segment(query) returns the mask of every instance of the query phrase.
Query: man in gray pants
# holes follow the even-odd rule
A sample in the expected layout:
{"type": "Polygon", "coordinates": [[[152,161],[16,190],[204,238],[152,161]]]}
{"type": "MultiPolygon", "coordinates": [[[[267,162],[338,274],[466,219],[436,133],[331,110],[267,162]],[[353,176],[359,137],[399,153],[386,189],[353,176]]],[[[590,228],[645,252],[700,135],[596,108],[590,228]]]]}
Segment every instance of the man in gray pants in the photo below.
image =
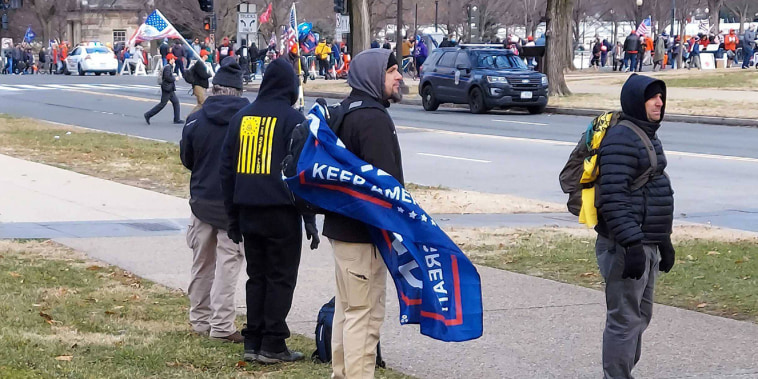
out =
{"type": "Polygon", "coordinates": [[[668,176],[663,173],[667,163],[661,141],[656,134],[665,113],[666,87],[664,81],[633,74],[624,85],[621,92],[622,120],[626,125],[619,124],[609,128],[600,146],[599,156],[600,174],[598,181],[598,216],[596,251],[599,269],[606,282],[607,319],[603,339],[603,369],[605,379],[632,379],[631,372],[641,355],[642,335],[651,321],[655,281],[659,271],[668,272],[674,264],[675,254],[670,238],[673,218],[673,192],[668,176]],[[648,151],[646,145],[651,145],[654,151],[648,151]]]}

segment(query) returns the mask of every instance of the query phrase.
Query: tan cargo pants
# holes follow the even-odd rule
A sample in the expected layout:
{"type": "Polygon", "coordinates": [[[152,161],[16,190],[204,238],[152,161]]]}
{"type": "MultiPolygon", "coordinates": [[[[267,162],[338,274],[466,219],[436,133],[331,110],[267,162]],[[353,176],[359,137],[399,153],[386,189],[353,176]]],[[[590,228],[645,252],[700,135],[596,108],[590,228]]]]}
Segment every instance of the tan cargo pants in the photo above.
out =
{"type": "Polygon", "coordinates": [[[192,214],[187,233],[187,244],[193,251],[193,260],[191,272],[191,279],[188,289],[188,294],[190,301],[189,317],[192,328],[198,332],[210,332],[211,337],[225,337],[237,331],[234,321],[236,317],[235,292],[239,274],[244,262],[244,253],[241,246],[236,244],[228,238],[226,231],[217,228],[198,219],[192,214]]]}
{"type": "Polygon", "coordinates": [[[207,90],[206,89],[202,87],[197,85],[193,85],[192,90],[193,88],[193,93],[196,98],[197,103],[196,105],[190,113],[191,114],[197,111],[202,108],[202,105],[206,99],[207,95],[207,90]]]}
{"type": "Polygon", "coordinates": [[[332,329],[332,379],[370,379],[374,377],[377,348],[380,330],[384,320],[385,310],[386,278],[387,270],[380,254],[373,244],[350,243],[331,240],[335,259],[335,272],[337,288],[335,303],[335,310],[332,329]]]}

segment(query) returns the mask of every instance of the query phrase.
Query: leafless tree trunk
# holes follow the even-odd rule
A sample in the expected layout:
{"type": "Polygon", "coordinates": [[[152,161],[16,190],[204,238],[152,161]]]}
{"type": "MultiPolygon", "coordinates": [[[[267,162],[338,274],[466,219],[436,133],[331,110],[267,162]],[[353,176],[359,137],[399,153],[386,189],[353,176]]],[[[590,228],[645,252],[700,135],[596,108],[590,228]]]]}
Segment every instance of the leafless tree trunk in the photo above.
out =
{"type": "Polygon", "coordinates": [[[549,84],[549,94],[563,96],[571,94],[565,80],[565,69],[570,66],[572,49],[570,36],[572,22],[571,15],[573,14],[574,0],[548,0],[546,10],[547,25],[546,40],[545,66],[549,84]]]}
{"type": "Polygon", "coordinates": [[[351,15],[350,19],[352,40],[351,41],[351,47],[350,51],[353,57],[362,51],[369,48],[371,35],[369,20],[369,14],[368,0],[350,0],[351,6],[351,15]]]}

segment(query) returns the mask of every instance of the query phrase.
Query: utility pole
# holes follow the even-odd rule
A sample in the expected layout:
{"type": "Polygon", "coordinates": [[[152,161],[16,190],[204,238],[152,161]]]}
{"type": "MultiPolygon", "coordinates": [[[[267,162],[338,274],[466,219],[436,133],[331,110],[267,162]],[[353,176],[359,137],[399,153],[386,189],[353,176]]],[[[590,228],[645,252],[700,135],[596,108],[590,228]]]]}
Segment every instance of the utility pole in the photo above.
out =
{"type": "Polygon", "coordinates": [[[672,19],[671,26],[670,30],[671,30],[670,34],[670,38],[674,39],[674,32],[675,14],[676,4],[676,0],[672,0],[672,19]]]}
{"type": "MultiPolygon", "coordinates": [[[[402,34],[403,20],[402,16],[403,6],[402,7],[403,0],[397,0],[397,8],[396,31],[396,58],[398,62],[398,69],[402,75],[403,71],[403,66],[402,62],[403,58],[402,51],[402,34]]],[[[401,79],[400,88],[402,94],[408,94],[409,90],[408,86],[403,82],[405,81],[401,79]]]]}
{"type": "Polygon", "coordinates": [[[435,19],[434,23],[435,27],[435,33],[438,32],[438,0],[435,0],[435,19]]]}

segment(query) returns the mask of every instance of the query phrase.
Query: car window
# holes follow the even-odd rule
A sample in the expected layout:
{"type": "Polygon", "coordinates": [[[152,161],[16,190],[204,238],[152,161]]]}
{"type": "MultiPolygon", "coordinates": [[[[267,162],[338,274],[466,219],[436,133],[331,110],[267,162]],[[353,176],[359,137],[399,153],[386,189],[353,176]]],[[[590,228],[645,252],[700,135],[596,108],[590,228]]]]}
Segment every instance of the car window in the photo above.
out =
{"type": "Polygon", "coordinates": [[[469,58],[468,53],[464,52],[459,52],[456,59],[455,63],[455,67],[462,65],[466,67],[471,67],[470,59],[469,58]]]}
{"type": "Polygon", "coordinates": [[[86,48],[86,50],[87,54],[91,54],[95,53],[102,54],[106,54],[110,53],[108,49],[104,47],[94,47],[92,48],[86,48]]]}
{"type": "Polygon", "coordinates": [[[78,53],[80,49],[81,48],[76,48],[74,51],[69,54],[69,55],[73,56],[78,55],[78,53]]]}
{"type": "Polygon", "coordinates": [[[430,65],[436,64],[438,61],[441,55],[442,54],[438,51],[433,51],[427,60],[426,62],[429,62],[430,65]]]}
{"type": "Polygon", "coordinates": [[[454,63],[456,58],[456,52],[452,51],[450,52],[445,52],[440,59],[440,60],[438,64],[439,66],[448,67],[454,67],[454,63]]]}
{"type": "Polygon", "coordinates": [[[481,68],[504,69],[527,69],[527,68],[523,61],[518,56],[496,52],[479,52],[476,57],[476,67],[481,68]]]}

